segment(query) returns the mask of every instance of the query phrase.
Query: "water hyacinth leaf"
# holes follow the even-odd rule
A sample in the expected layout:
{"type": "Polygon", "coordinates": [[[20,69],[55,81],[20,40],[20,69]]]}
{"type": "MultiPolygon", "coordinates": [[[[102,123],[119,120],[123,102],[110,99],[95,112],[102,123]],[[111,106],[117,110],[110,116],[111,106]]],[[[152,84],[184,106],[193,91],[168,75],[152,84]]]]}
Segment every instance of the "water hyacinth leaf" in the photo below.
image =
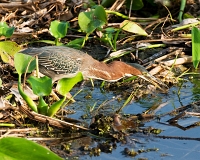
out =
{"type": "Polygon", "coordinates": [[[15,56],[13,55],[18,52],[20,49],[20,48],[17,43],[10,41],[2,41],[4,42],[0,42],[0,54],[1,58],[5,63],[9,63],[11,58],[11,56],[15,56]]]}
{"type": "Polygon", "coordinates": [[[103,26],[106,22],[107,24],[107,18],[106,13],[103,7],[101,6],[97,6],[96,8],[89,12],[81,12],[78,17],[78,22],[80,27],[83,32],[91,34],[89,33],[91,33],[97,28],[103,26]]]}
{"type": "Polygon", "coordinates": [[[5,23],[7,22],[0,22],[0,36],[4,36],[8,38],[12,36],[13,33],[15,28],[14,27],[10,27],[5,23]]]}
{"type": "Polygon", "coordinates": [[[78,49],[81,49],[81,45],[84,41],[84,40],[83,36],[82,38],[77,38],[73,40],[68,43],[67,44],[66,46],[78,49]]]}
{"type": "Polygon", "coordinates": [[[112,34],[117,30],[115,28],[111,27],[107,27],[105,30],[107,34],[112,34]]]}
{"type": "Polygon", "coordinates": [[[94,27],[95,29],[100,27],[104,25],[105,23],[101,20],[97,19],[92,21],[88,24],[89,29],[90,28],[94,27]]]}
{"type": "Polygon", "coordinates": [[[35,69],[36,65],[35,59],[32,58],[34,57],[24,54],[20,53],[16,53],[14,56],[14,62],[15,68],[18,74],[21,75],[26,72],[26,70],[28,66],[29,65],[28,72],[29,73],[35,69]],[[29,64],[30,63],[30,66],[29,64]]]}
{"type": "Polygon", "coordinates": [[[36,112],[38,112],[37,107],[33,100],[27,95],[26,94],[23,90],[21,83],[21,75],[26,72],[26,69],[27,71],[27,72],[32,71],[35,67],[35,62],[31,62],[29,66],[28,71],[27,69],[29,63],[32,59],[32,57],[24,54],[18,53],[17,52],[14,56],[14,60],[15,68],[16,69],[19,76],[18,79],[18,88],[19,92],[22,97],[26,102],[31,109],[36,112]]]}
{"type": "Polygon", "coordinates": [[[56,114],[58,110],[59,110],[66,99],[66,97],[63,98],[58,101],[57,101],[51,105],[49,109],[48,108],[48,112],[47,115],[51,117],[56,114]]]}
{"type": "Polygon", "coordinates": [[[58,81],[58,83],[56,87],[56,89],[61,95],[66,96],[67,93],[72,89],[74,85],[83,80],[83,77],[81,72],[79,72],[75,77],[69,78],[62,78],[62,79],[58,81]]]}
{"type": "Polygon", "coordinates": [[[89,24],[92,22],[92,17],[91,19],[92,15],[92,12],[81,12],[78,17],[78,22],[80,27],[83,32],[88,33],[92,33],[96,28],[92,25],[89,24]]]}
{"type": "Polygon", "coordinates": [[[14,54],[18,52],[21,48],[20,47],[16,42],[8,41],[2,41],[4,42],[0,42],[0,49],[5,51],[7,53],[12,56],[14,56],[14,54]]]}
{"type": "Polygon", "coordinates": [[[39,78],[32,76],[31,75],[27,81],[31,86],[34,94],[35,94],[39,96],[47,96],[51,93],[52,87],[52,79],[46,76],[39,78]]]}
{"type": "Polygon", "coordinates": [[[197,27],[193,27],[192,30],[192,59],[194,68],[197,69],[198,65],[199,65],[200,57],[199,49],[200,47],[200,31],[197,27]]]}
{"type": "Polygon", "coordinates": [[[51,35],[58,39],[58,38],[62,38],[66,36],[68,28],[69,28],[69,23],[67,22],[62,22],[55,20],[56,21],[52,21],[49,29],[51,35]]]}
{"type": "Polygon", "coordinates": [[[120,24],[120,28],[121,28],[126,31],[137,34],[138,35],[147,36],[148,35],[145,30],[140,27],[137,23],[127,20],[125,20],[120,24]]]}
{"type": "Polygon", "coordinates": [[[39,103],[37,107],[38,107],[38,113],[45,115],[47,115],[48,107],[48,105],[44,100],[42,96],[40,96],[39,99],[39,103]]]}
{"type": "Polygon", "coordinates": [[[1,58],[4,63],[9,63],[10,61],[10,56],[5,52],[0,49],[0,54],[1,58]]]}
{"type": "Polygon", "coordinates": [[[60,157],[51,151],[40,145],[36,143],[29,140],[23,139],[25,138],[10,137],[7,137],[0,139],[0,155],[1,159],[8,160],[29,160],[33,159],[38,160],[42,160],[46,159],[51,160],[63,160],[60,157]]]}
{"type": "Polygon", "coordinates": [[[94,15],[95,17],[96,18],[104,22],[104,24],[107,23],[107,16],[105,10],[102,6],[99,5],[98,7],[97,5],[94,11],[94,15]]]}

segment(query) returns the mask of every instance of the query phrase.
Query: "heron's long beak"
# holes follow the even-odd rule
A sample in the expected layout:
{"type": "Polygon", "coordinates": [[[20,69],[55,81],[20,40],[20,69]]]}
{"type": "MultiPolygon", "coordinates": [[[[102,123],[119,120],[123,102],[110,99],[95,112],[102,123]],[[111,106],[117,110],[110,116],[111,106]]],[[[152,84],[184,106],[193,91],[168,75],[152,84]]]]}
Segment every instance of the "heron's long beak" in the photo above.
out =
{"type": "Polygon", "coordinates": [[[158,79],[147,72],[146,71],[143,75],[139,75],[137,76],[149,82],[161,90],[165,92],[169,89],[168,86],[158,79]]]}
{"type": "Polygon", "coordinates": [[[159,80],[148,72],[144,67],[136,63],[127,63],[130,65],[139,70],[142,74],[143,75],[136,75],[139,77],[149,82],[161,90],[165,92],[167,92],[169,88],[168,87],[168,86],[163,83],[163,82],[159,80]]]}

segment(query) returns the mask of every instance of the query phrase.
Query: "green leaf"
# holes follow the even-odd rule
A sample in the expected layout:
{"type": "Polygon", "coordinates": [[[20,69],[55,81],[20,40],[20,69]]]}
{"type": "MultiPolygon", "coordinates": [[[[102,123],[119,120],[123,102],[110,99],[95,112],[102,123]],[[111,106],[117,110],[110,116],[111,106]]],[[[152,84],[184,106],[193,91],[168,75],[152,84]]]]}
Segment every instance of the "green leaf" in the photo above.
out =
{"type": "Polygon", "coordinates": [[[67,93],[72,89],[74,85],[83,80],[83,77],[81,72],[79,72],[75,77],[71,78],[63,78],[59,80],[57,85],[56,88],[59,93],[64,96],[66,96],[67,93]]]}
{"type": "Polygon", "coordinates": [[[56,114],[58,110],[59,110],[66,99],[66,97],[63,98],[56,102],[52,104],[48,110],[48,111],[47,115],[51,117],[55,114],[56,114]]]}
{"type": "Polygon", "coordinates": [[[31,71],[34,70],[36,66],[35,59],[33,60],[33,57],[32,56],[26,55],[27,54],[17,53],[14,55],[14,64],[15,64],[15,68],[18,74],[21,75],[26,72],[26,69],[27,69],[29,63],[31,64],[29,65],[29,68],[28,68],[28,73],[30,73],[31,71]],[[30,63],[30,61],[32,62],[30,63]],[[30,60],[33,60],[33,61],[30,60]]]}
{"type": "Polygon", "coordinates": [[[98,19],[104,22],[104,24],[107,23],[107,16],[105,10],[102,6],[101,7],[100,5],[96,7],[94,11],[94,16],[98,19]]]}
{"type": "Polygon", "coordinates": [[[200,57],[199,49],[200,47],[200,31],[197,27],[193,27],[192,30],[192,55],[193,65],[196,70],[198,66],[199,65],[200,57]]]}
{"type": "Polygon", "coordinates": [[[20,48],[17,43],[10,41],[2,41],[4,42],[0,42],[0,55],[2,60],[6,63],[8,63],[11,57],[9,56],[14,56],[14,54],[18,52],[20,49],[20,48]]]}
{"type": "Polygon", "coordinates": [[[100,27],[104,25],[105,24],[102,20],[96,19],[92,21],[88,24],[89,29],[90,27],[92,27],[90,28],[95,27],[95,29],[100,27]]]}
{"type": "Polygon", "coordinates": [[[0,22],[0,36],[4,36],[8,38],[12,36],[13,33],[15,28],[14,27],[10,27],[5,23],[7,22],[0,22]]]}
{"type": "Polygon", "coordinates": [[[106,23],[107,23],[107,18],[106,13],[103,7],[101,6],[97,6],[96,8],[89,12],[81,12],[78,17],[78,22],[80,27],[83,32],[91,34],[89,33],[91,33],[97,28],[101,27],[102,26],[106,23]]]}
{"type": "Polygon", "coordinates": [[[88,33],[92,33],[96,28],[92,25],[89,24],[92,22],[92,12],[81,12],[78,17],[78,22],[80,27],[83,32],[88,33]]]}
{"type": "Polygon", "coordinates": [[[84,41],[84,38],[78,38],[76,39],[75,39],[69,42],[69,44],[68,42],[66,46],[78,49],[81,49],[81,45],[84,41]]]}
{"type": "Polygon", "coordinates": [[[52,87],[52,79],[46,76],[39,78],[32,76],[31,75],[27,81],[31,86],[33,90],[33,93],[39,96],[47,96],[51,93],[52,87]]]}
{"type": "Polygon", "coordinates": [[[145,36],[147,36],[148,35],[145,30],[140,27],[137,23],[127,20],[125,20],[120,24],[120,28],[121,28],[126,31],[140,35],[145,36]]]}
{"type": "Polygon", "coordinates": [[[43,159],[50,160],[61,160],[63,159],[51,151],[34,142],[27,140],[23,138],[9,137],[4,138],[0,139],[0,156],[2,160],[45,160],[43,159]]]}
{"type": "Polygon", "coordinates": [[[10,58],[11,58],[8,54],[0,49],[0,54],[1,58],[4,63],[9,63],[10,62],[10,58]]]}
{"type": "Polygon", "coordinates": [[[35,61],[33,60],[30,64],[28,70],[27,69],[29,62],[32,60],[32,57],[28,55],[19,53],[16,53],[14,56],[14,60],[15,68],[19,76],[18,81],[18,88],[19,92],[22,97],[26,102],[31,109],[36,112],[38,112],[37,107],[33,100],[27,95],[25,93],[22,88],[21,81],[21,75],[26,72],[26,69],[28,73],[29,72],[31,72],[35,67],[35,61]]]}
{"type": "Polygon", "coordinates": [[[56,39],[65,37],[67,33],[67,31],[69,27],[69,23],[67,22],[62,22],[55,20],[56,21],[52,21],[49,29],[51,35],[55,37],[56,39]]]}
{"type": "Polygon", "coordinates": [[[109,34],[113,34],[116,30],[116,29],[112,27],[109,27],[105,29],[106,33],[109,34]]]}
{"type": "Polygon", "coordinates": [[[0,42],[0,49],[12,56],[14,56],[14,54],[18,52],[21,48],[20,47],[16,42],[8,41],[2,41],[4,42],[0,42]]]}
{"type": "Polygon", "coordinates": [[[42,96],[40,96],[39,99],[38,109],[38,113],[45,115],[47,115],[48,107],[48,105],[44,100],[42,96]]]}

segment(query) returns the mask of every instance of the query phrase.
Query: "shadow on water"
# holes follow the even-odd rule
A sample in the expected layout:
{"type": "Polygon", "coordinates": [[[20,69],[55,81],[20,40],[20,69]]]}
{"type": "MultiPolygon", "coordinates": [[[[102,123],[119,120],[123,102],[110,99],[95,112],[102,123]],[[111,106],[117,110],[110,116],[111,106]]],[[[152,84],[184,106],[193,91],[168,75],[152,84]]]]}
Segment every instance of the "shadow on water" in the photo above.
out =
{"type": "MultiPolygon", "coordinates": [[[[155,105],[160,106],[150,112],[154,112],[157,118],[151,119],[142,122],[138,128],[138,132],[129,132],[126,136],[126,142],[112,142],[110,146],[112,146],[112,150],[101,152],[100,155],[92,156],[87,155],[79,156],[80,159],[118,159],[129,159],[132,157],[127,155],[125,151],[127,150],[130,152],[135,150],[138,154],[134,157],[137,159],[142,158],[150,160],[153,159],[164,159],[169,160],[184,159],[190,160],[197,159],[200,154],[200,146],[199,139],[200,127],[198,127],[200,122],[198,117],[190,114],[191,113],[199,113],[199,109],[200,102],[190,105],[191,103],[199,100],[200,92],[200,84],[198,79],[193,80],[185,83],[181,88],[178,95],[179,87],[172,87],[167,94],[162,94],[150,95],[143,98],[136,102],[132,102],[122,109],[122,115],[137,115],[146,111],[155,105]],[[144,131],[149,128],[154,128],[162,132],[158,135],[146,132],[146,134],[144,131]],[[182,108],[179,111],[178,108],[182,108]],[[184,106],[187,107],[185,110],[184,106]]],[[[124,101],[120,101],[114,98],[118,96],[112,92],[107,92],[105,93],[101,92],[99,88],[94,88],[92,91],[91,88],[84,88],[84,90],[75,98],[77,102],[69,106],[67,109],[76,110],[75,114],[68,115],[68,117],[82,120],[89,124],[91,123],[91,120],[94,115],[89,114],[89,110],[95,109],[107,100],[112,100],[111,102],[104,106],[100,112],[106,114],[111,114],[116,111],[123,105],[124,101]]],[[[103,143],[107,142],[108,140],[96,138],[87,134],[82,138],[72,141],[76,149],[80,149],[80,142],[84,146],[96,147],[103,143]]],[[[83,154],[86,152],[81,152],[78,154],[83,154]]],[[[73,91],[76,92],[76,87],[73,91]]]]}

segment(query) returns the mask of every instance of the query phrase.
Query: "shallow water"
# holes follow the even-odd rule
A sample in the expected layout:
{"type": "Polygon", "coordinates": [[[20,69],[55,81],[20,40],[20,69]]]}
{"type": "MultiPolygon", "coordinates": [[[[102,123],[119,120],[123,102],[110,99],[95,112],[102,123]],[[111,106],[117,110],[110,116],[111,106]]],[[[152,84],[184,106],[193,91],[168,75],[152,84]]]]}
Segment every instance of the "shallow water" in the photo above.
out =
{"type": "MultiPolygon", "coordinates": [[[[117,148],[113,149],[112,153],[105,153],[101,152],[100,156],[96,157],[91,157],[87,155],[78,157],[81,159],[93,159],[97,160],[106,159],[131,159],[146,158],[149,160],[161,159],[166,160],[175,160],[179,159],[186,160],[192,160],[199,159],[200,153],[200,146],[199,139],[195,140],[185,138],[200,138],[200,127],[191,128],[187,130],[184,130],[175,126],[169,125],[167,121],[174,116],[168,116],[161,117],[160,121],[156,120],[152,120],[144,123],[144,127],[152,127],[163,130],[158,136],[172,136],[177,138],[166,139],[160,138],[153,135],[144,135],[141,133],[136,134],[132,134],[127,138],[131,139],[135,139],[141,143],[129,143],[125,144],[117,143],[117,148]],[[142,153],[133,158],[133,157],[126,156],[122,153],[125,147],[136,150],[141,149],[158,149],[158,151],[151,151],[142,153]],[[183,139],[179,139],[176,137],[183,137],[183,139]]],[[[141,113],[156,103],[163,104],[163,103],[168,103],[156,111],[156,115],[160,115],[164,114],[184,105],[186,105],[198,100],[200,95],[200,88],[196,80],[192,82],[186,82],[180,91],[180,95],[177,94],[179,87],[174,87],[170,88],[168,94],[156,94],[152,96],[148,96],[136,102],[132,102],[125,107],[122,112],[125,114],[136,114],[141,113]]],[[[96,88],[92,90],[89,88],[84,88],[82,92],[75,98],[77,102],[67,107],[70,109],[76,110],[76,114],[69,115],[69,117],[77,119],[81,119],[81,116],[87,113],[89,107],[93,106],[96,102],[96,108],[106,100],[109,100],[117,96],[111,92],[102,93],[100,89],[96,88]],[[92,98],[88,99],[84,97],[89,94],[92,98]]],[[[186,127],[194,123],[199,121],[199,118],[191,116],[188,116],[178,120],[178,124],[182,126],[186,127]]],[[[113,100],[112,102],[108,104],[104,110],[105,113],[110,113],[115,111],[122,105],[124,101],[118,102],[117,100],[113,100]]],[[[90,123],[90,117],[84,121],[90,123]]],[[[78,88],[73,90],[74,92],[79,89],[78,88]]]]}

